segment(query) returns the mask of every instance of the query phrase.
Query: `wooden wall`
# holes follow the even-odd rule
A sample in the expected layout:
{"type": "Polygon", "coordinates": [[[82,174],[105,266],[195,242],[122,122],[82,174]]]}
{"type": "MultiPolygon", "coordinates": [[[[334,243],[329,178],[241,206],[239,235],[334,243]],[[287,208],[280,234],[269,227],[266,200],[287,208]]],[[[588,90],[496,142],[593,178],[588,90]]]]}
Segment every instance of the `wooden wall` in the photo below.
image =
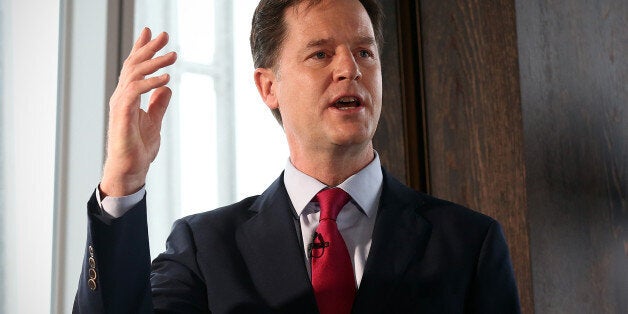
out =
{"type": "Polygon", "coordinates": [[[419,191],[429,192],[425,139],[426,135],[424,131],[424,117],[421,98],[422,96],[420,72],[420,60],[418,46],[418,40],[416,22],[417,11],[409,7],[412,1],[381,0],[385,17],[383,29],[385,43],[381,56],[382,68],[383,98],[382,113],[374,140],[374,146],[379,152],[382,163],[387,170],[402,182],[419,191]]]}
{"type": "Polygon", "coordinates": [[[406,166],[409,161],[406,137],[403,126],[404,112],[404,103],[402,100],[403,90],[401,85],[402,79],[401,73],[402,69],[401,62],[399,56],[401,49],[397,34],[400,31],[397,26],[396,5],[396,1],[382,1],[384,11],[387,18],[384,26],[385,48],[381,53],[382,73],[383,103],[382,112],[374,140],[375,149],[379,152],[382,163],[387,170],[395,177],[405,182],[408,182],[408,171],[406,166]]]}
{"type": "Polygon", "coordinates": [[[524,313],[531,312],[533,304],[532,299],[525,189],[525,174],[523,158],[523,139],[520,100],[514,1],[425,0],[419,2],[420,29],[424,82],[428,143],[429,184],[433,195],[456,202],[477,210],[497,219],[502,225],[509,244],[524,313]]]}
{"type": "Polygon", "coordinates": [[[517,0],[517,11],[526,169],[527,173],[527,191],[535,307],[538,313],[628,313],[628,174],[628,0],[587,1],[583,0],[517,0]]]}
{"type": "Polygon", "coordinates": [[[383,54],[384,100],[383,114],[375,141],[384,165],[396,176],[414,188],[470,207],[498,219],[504,228],[510,247],[524,313],[628,313],[628,165],[628,0],[588,0],[381,0],[388,16],[385,28],[386,46],[383,54]]]}

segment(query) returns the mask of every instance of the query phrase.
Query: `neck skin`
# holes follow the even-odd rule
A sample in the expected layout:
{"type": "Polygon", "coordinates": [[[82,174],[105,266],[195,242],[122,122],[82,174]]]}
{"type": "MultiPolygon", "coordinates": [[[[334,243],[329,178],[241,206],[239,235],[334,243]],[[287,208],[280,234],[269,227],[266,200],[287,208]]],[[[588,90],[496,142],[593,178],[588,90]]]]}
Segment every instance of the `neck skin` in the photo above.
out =
{"type": "Polygon", "coordinates": [[[331,187],[338,185],[368,165],[375,157],[371,140],[363,145],[346,147],[338,145],[332,149],[310,150],[306,151],[300,150],[290,144],[290,160],[297,169],[306,174],[331,187]]]}

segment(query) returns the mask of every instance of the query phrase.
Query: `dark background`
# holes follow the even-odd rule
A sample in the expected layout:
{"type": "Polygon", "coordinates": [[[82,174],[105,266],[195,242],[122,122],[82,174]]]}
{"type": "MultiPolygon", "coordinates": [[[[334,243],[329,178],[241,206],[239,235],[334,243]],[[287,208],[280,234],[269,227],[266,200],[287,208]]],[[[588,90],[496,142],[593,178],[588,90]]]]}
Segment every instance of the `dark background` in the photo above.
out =
{"type": "Polygon", "coordinates": [[[498,219],[504,228],[510,247],[524,313],[628,313],[628,209],[626,199],[628,192],[628,27],[628,1],[622,0],[440,0],[381,0],[386,12],[385,47],[383,55],[384,106],[375,144],[387,169],[414,188],[470,207],[498,219]]]}

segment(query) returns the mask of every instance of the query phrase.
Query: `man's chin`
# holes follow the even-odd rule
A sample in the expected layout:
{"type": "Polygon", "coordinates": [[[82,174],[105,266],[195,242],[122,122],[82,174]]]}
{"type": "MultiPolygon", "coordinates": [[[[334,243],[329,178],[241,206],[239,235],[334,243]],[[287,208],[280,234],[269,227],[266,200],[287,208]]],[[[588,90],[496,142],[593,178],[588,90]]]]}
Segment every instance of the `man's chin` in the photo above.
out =
{"type": "Polygon", "coordinates": [[[367,132],[351,133],[346,132],[342,132],[335,135],[331,142],[335,144],[336,146],[347,149],[355,149],[359,150],[359,149],[367,147],[372,141],[372,137],[367,132]]]}

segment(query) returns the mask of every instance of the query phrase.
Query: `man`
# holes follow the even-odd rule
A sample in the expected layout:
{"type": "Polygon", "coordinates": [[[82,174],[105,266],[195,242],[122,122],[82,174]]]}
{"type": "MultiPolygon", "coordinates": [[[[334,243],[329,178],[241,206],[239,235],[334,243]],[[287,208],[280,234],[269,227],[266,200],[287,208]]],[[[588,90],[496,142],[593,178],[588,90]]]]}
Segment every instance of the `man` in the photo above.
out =
{"type": "Polygon", "coordinates": [[[148,167],[158,152],[160,127],[171,93],[166,86],[169,76],[145,77],[176,61],[174,52],[153,58],[168,40],[164,33],[151,40],[150,30],[143,30],[122,69],[119,85],[111,98],[107,156],[102,181],[88,205],[89,224],[86,256],[73,311],[80,313],[145,313],[152,312],[211,313],[390,313],[519,313],[518,297],[506,244],[497,221],[459,206],[412,191],[382,171],[372,140],[381,111],[381,11],[375,1],[341,0],[303,1],[261,0],[253,19],[251,45],[256,68],[254,78],[261,97],[283,125],[291,155],[285,171],[263,194],[217,210],[187,217],[176,222],[167,243],[167,250],[149,264],[144,183],[148,167]],[[146,112],[139,109],[139,94],[154,90],[146,112]]]}

